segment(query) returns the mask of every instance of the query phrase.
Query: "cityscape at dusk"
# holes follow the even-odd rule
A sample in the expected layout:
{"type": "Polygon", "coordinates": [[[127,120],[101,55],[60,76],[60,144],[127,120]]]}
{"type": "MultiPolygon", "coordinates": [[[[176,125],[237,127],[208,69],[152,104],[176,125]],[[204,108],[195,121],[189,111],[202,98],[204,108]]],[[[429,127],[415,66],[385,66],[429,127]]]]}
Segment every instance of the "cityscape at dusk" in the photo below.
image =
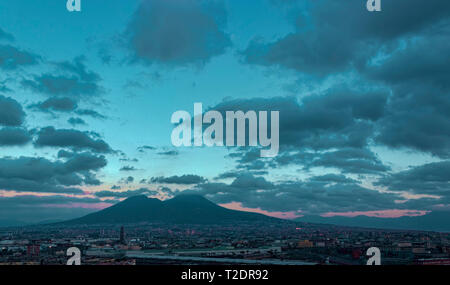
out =
{"type": "Polygon", "coordinates": [[[270,0],[249,1],[227,0],[17,0],[0,2],[0,265],[276,265],[450,265],[450,0],[270,0]]]}

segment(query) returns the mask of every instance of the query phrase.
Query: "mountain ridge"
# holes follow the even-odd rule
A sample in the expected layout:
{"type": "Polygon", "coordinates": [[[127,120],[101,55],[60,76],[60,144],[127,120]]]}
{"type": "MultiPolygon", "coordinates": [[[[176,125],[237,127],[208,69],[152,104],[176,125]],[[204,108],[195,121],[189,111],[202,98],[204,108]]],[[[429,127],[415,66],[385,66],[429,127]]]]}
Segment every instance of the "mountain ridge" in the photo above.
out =
{"type": "Polygon", "coordinates": [[[310,216],[306,216],[295,219],[297,222],[321,224],[326,224],[345,227],[372,228],[376,229],[397,230],[435,231],[440,232],[450,232],[450,212],[446,211],[434,211],[422,216],[407,216],[395,218],[367,217],[362,215],[353,217],[348,217],[336,216],[332,217],[310,216]]]}
{"type": "Polygon", "coordinates": [[[99,224],[127,224],[147,222],[152,223],[194,224],[216,224],[237,222],[276,221],[284,221],[284,220],[260,214],[233,210],[222,207],[199,195],[186,194],[182,194],[171,199],[162,201],[154,198],[149,198],[144,195],[130,197],[125,200],[105,209],[92,213],[82,217],[59,223],[61,225],[75,225],[84,224],[88,225],[99,224]]]}

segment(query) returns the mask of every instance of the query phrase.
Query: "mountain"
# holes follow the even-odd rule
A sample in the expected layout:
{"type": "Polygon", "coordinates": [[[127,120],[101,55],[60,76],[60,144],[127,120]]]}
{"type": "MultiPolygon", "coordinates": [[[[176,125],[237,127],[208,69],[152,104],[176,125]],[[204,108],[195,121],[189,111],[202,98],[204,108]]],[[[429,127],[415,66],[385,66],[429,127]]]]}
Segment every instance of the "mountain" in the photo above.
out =
{"type": "Polygon", "coordinates": [[[0,228],[3,227],[14,227],[23,226],[27,224],[27,223],[22,221],[12,220],[0,219],[0,228]]]}
{"type": "Polygon", "coordinates": [[[362,216],[350,217],[345,217],[337,216],[333,217],[307,216],[297,218],[296,221],[301,222],[314,223],[329,224],[341,226],[374,228],[385,229],[412,230],[427,231],[450,232],[450,212],[439,211],[441,212],[432,212],[422,216],[391,218],[383,218],[362,216]]]}
{"type": "Polygon", "coordinates": [[[110,207],[94,213],[89,214],[83,217],[67,221],[59,224],[69,225],[88,224],[126,224],[146,222],[155,223],[196,224],[216,224],[240,222],[253,222],[262,221],[273,222],[282,220],[270,217],[260,214],[232,210],[221,207],[200,196],[194,195],[180,195],[165,201],[154,199],[142,195],[129,198],[110,207]]]}

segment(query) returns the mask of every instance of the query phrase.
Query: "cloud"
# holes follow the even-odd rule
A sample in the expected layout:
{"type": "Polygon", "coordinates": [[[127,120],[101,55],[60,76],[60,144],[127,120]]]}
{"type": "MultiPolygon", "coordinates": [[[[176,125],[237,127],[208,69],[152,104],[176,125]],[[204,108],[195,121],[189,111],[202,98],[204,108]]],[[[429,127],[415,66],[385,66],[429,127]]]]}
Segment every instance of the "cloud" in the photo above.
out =
{"type": "Polygon", "coordinates": [[[0,69],[7,71],[14,70],[21,66],[28,66],[37,64],[39,57],[33,54],[19,49],[10,45],[0,45],[0,69]]]}
{"type": "Polygon", "coordinates": [[[384,176],[375,184],[378,185],[387,187],[393,191],[407,191],[418,194],[441,195],[447,198],[450,198],[450,161],[442,161],[422,165],[410,168],[410,169],[384,176]]]}
{"type": "Polygon", "coordinates": [[[248,171],[263,170],[273,167],[296,164],[302,165],[307,168],[318,166],[341,169],[345,172],[364,173],[374,173],[389,170],[369,149],[369,143],[375,135],[375,128],[380,120],[385,116],[385,110],[388,103],[388,95],[382,92],[364,91],[356,91],[343,88],[338,88],[315,95],[306,96],[299,101],[293,97],[258,98],[226,100],[212,108],[224,114],[230,110],[236,111],[241,110],[245,112],[249,110],[279,111],[280,119],[280,154],[272,160],[260,158],[259,148],[235,148],[229,156],[239,163],[238,168],[248,171]]]}
{"type": "Polygon", "coordinates": [[[448,80],[450,73],[450,55],[444,51],[450,48],[446,35],[450,32],[450,24],[441,31],[437,30],[435,35],[420,36],[405,42],[403,48],[388,55],[379,64],[366,67],[365,73],[371,78],[392,86],[393,95],[386,111],[386,116],[379,123],[376,141],[393,148],[406,148],[428,153],[443,158],[450,158],[450,127],[448,123],[450,119],[450,84],[448,80]]]}
{"type": "Polygon", "coordinates": [[[168,151],[163,151],[157,152],[158,155],[165,156],[177,156],[179,155],[179,151],[175,150],[166,150],[168,151]]]}
{"type": "Polygon", "coordinates": [[[119,161],[126,162],[138,162],[139,160],[135,158],[120,158],[119,161]]]}
{"type": "MultiPolygon", "coordinates": [[[[70,113],[72,112],[80,116],[89,116],[93,118],[100,119],[105,119],[107,117],[94,110],[90,109],[82,109],[78,108],[77,102],[74,98],[64,97],[52,97],[44,101],[30,105],[29,108],[44,112],[49,112],[51,113],[55,111],[60,112],[70,113]]],[[[81,118],[70,118],[68,122],[73,125],[86,124],[81,118]]]]}
{"type": "Polygon", "coordinates": [[[13,41],[14,41],[14,36],[6,32],[2,29],[0,27],[0,40],[13,41]]]}
{"type": "Polygon", "coordinates": [[[226,15],[223,3],[219,1],[187,0],[183,1],[169,0],[149,0],[141,2],[125,32],[125,36],[135,60],[150,63],[159,63],[171,65],[203,64],[213,57],[224,53],[226,48],[230,45],[230,39],[223,31],[226,15]]]}
{"type": "Polygon", "coordinates": [[[84,63],[85,59],[82,57],[76,57],[73,62],[66,61],[57,63],[55,65],[57,69],[55,73],[44,73],[40,75],[36,75],[29,79],[25,79],[21,82],[23,86],[30,89],[35,92],[41,93],[53,96],[63,96],[86,97],[98,95],[101,91],[101,87],[99,86],[100,76],[96,73],[88,71],[84,63]]]}
{"type": "Polygon", "coordinates": [[[321,175],[312,177],[308,180],[315,182],[325,182],[332,183],[351,184],[358,183],[358,181],[347,177],[345,175],[339,174],[324,174],[326,175],[321,175]]]}
{"type": "Polygon", "coordinates": [[[446,159],[450,152],[450,128],[448,122],[450,118],[450,100],[448,94],[450,90],[448,78],[450,74],[450,57],[446,51],[449,47],[448,34],[450,30],[450,3],[444,0],[435,0],[429,3],[418,0],[408,1],[402,0],[383,3],[383,13],[367,13],[359,1],[319,1],[311,2],[310,9],[298,18],[296,31],[271,43],[252,42],[243,54],[247,62],[268,66],[281,66],[310,74],[326,75],[354,70],[361,79],[373,80],[377,84],[381,83],[391,90],[391,95],[380,121],[376,125],[376,142],[396,149],[403,148],[424,152],[446,159]],[[386,24],[393,28],[385,29],[386,24]]]}
{"type": "Polygon", "coordinates": [[[20,128],[16,128],[6,127],[8,128],[4,128],[0,129],[0,146],[8,146],[19,145],[23,145],[31,141],[32,137],[30,133],[26,129],[20,128]]]}
{"type": "Polygon", "coordinates": [[[98,185],[99,181],[95,179],[94,173],[106,165],[106,159],[102,156],[97,156],[87,153],[75,154],[64,162],[60,160],[54,161],[39,157],[0,158],[0,188],[6,190],[33,192],[61,193],[80,194],[84,193],[82,190],[72,186],[89,185],[98,185]]]}
{"type": "Polygon", "coordinates": [[[120,191],[104,191],[94,192],[95,196],[102,198],[104,197],[125,198],[131,197],[139,195],[153,196],[159,194],[159,192],[154,190],[150,190],[146,188],[141,188],[136,190],[120,191]]]}
{"type": "Polygon", "coordinates": [[[72,157],[77,153],[73,152],[64,150],[59,150],[61,151],[58,151],[57,157],[60,158],[68,158],[72,157]]]}
{"type": "Polygon", "coordinates": [[[6,86],[7,80],[3,80],[2,82],[0,79],[0,92],[5,93],[12,92],[12,88],[11,90],[7,85],[6,86]]]}
{"type": "Polygon", "coordinates": [[[32,105],[31,104],[31,108],[34,108],[43,111],[47,112],[48,111],[69,112],[73,111],[77,108],[77,104],[76,101],[70,98],[66,97],[56,97],[54,98],[50,98],[42,102],[32,105]]]}
{"type": "Polygon", "coordinates": [[[186,175],[178,176],[174,175],[176,176],[165,177],[159,176],[161,177],[152,177],[150,180],[151,183],[168,184],[182,184],[186,185],[202,183],[206,182],[206,178],[196,175],[186,175]]]}
{"type": "Polygon", "coordinates": [[[271,183],[267,181],[262,177],[256,177],[251,174],[244,174],[239,176],[232,182],[230,186],[238,188],[249,189],[259,189],[263,190],[268,189],[273,189],[274,185],[271,183]]]}
{"type": "MultiPolygon", "coordinates": [[[[215,177],[214,180],[219,180],[223,179],[236,178],[244,174],[246,174],[241,171],[243,170],[232,170],[220,174],[215,177]]],[[[247,172],[254,176],[259,176],[268,174],[268,171],[264,170],[260,170],[258,171],[251,171],[247,172]]]]}
{"type": "Polygon", "coordinates": [[[450,88],[450,84],[447,79],[450,75],[450,69],[448,65],[450,62],[450,57],[446,52],[450,47],[447,35],[450,31],[450,26],[446,25],[432,30],[427,33],[420,34],[410,38],[405,39],[402,43],[403,47],[394,50],[384,55],[384,58],[379,60],[376,64],[367,64],[364,70],[365,74],[371,78],[379,80],[394,86],[400,84],[411,84],[415,87],[417,85],[432,84],[441,91],[444,87],[446,91],[450,88]]]}
{"type": "Polygon", "coordinates": [[[138,152],[141,152],[142,153],[146,151],[147,150],[156,150],[156,148],[152,146],[144,145],[145,146],[141,146],[137,148],[138,152]]]}
{"type": "Polygon", "coordinates": [[[56,129],[53,127],[46,127],[41,129],[38,133],[38,137],[34,144],[38,147],[67,147],[75,149],[86,149],[90,150],[94,152],[103,153],[109,153],[113,151],[108,144],[103,140],[94,138],[92,134],[88,132],[84,132],[72,129],[56,129]]]}
{"type": "Polygon", "coordinates": [[[88,109],[77,109],[75,113],[81,116],[89,116],[93,118],[102,119],[106,119],[106,116],[103,115],[94,110],[88,109]]]}
{"type": "Polygon", "coordinates": [[[408,0],[388,1],[383,4],[383,13],[368,13],[364,4],[359,0],[326,0],[324,1],[308,1],[307,10],[300,14],[296,22],[296,31],[270,43],[253,40],[242,54],[246,62],[265,66],[279,66],[310,74],[321,75],[327,75],[337,73],[364,65],[369,60],[382,48],[398,39],[421,31],[439,23],[450,15],[450,4],[445,0],[434,0],[426,3],[420,0],[408,0]]]}
{"type": "Polygon", "coordinates": [[[305,167],[320,167],[318,166],[326,167],[337,168],[346,173],[357,173],[359,174],[382,173],[391,169],[382,163],[380,159],[371,151],[367,149],[344,148],[336,151],[332,151],[317,155],[310,161],[305,163],[308,165],[305,167]]]}
{"type": "MultiPolygon", "coordinates": [[[[448,78],[450,74],[450,60],[448,35],[450,31],[450,2],[443,0],[436,0],[425,2],[418,0],[400,0],[383,3],[383,13],[368,13],[365,8],[365,4],[358,0],[324,0],[320,1],[308,1],[298,13],[295,25],[295,31],[272,42],[266,42],[255,38],[242,53],[245,62],[256,65],[282,67],[312,76],[345,75],[349,78],[349,72],[365,85],[388,90],[389,97],[384,107],[375,112],[372,118],[378,118],[375,124],[365,126],[359,123],[361,130],[353,135],[363,144],[365,138],[371,137],[378,144],[382,144],[395,149],[407,149],[431,154],[440,158],[448,159],[450,151],[450,127],[447,123],[450,119],[450,86],[448,78]]],[[[317,140],[323,144],[334,143],[340,146],[339,133],[332,142],[326,136],[317,140]]],[[[271,1],[277,5],[290,5],[301,1],[271,1]]],[[[345,123],[344,117],[335,121],[336,124],[345,123]]],[[[363,104],[370,109],[371,104],[363,104]]]]}
{"type": "Polygon", "coordinates": [[[127,177],[121,178],[118,183],[122,184],[126,184],[133,183],[135,179],[134,178],[133,176],[129,176],[127,177]]]}
{"type": "Polygon", "coordinates": [[[306,96],[299,102],[295,97],[280,97],[225,100],[211,109],[221,112],[241,110],[245,112],[249,110],[262,111],[280,111],[280,145],[285,147],[292,146],[319,150],[337,147],[363,147],[367,145],[367,140],[372,134],[371,130],[375,121],[382,117],[387,103],[387,94],[375,92],[350,90],[345,88],[337,88],[333,90],[327,90],[321,94],[306,96]]]}
{"type": "Polygon", "coordinates": [[[25,114],[22,107],[20,103],[18,103],[14,98],[7,97],[0,95],[0,125],[7,126],[20,126],[24,122],[25,114]]]}
{"type": "Polygon", "coordinates": [[[86,123],[83,119],[79,118],[76,118],[72,117],[68,119],[68,123],[74,126],[77,125],[86,125],[86,123]]]}
{"type": "Polygon", "coordinates": [[[121,171],[136,171],[137,169],[135,167],[131,166],[123,166],[125,167],[121,167],[120,170],[121,171]]]}
{"type": "Polygon", "coordinates": [[[69,160],[66,161],[65,166],[68,171],[73,172],[87,171],[92,170],[96,171],[106,166],[107,162],[104,156],[95,156],[90,153],[86,152],[84,153],[78,153],[71,156],[69,160]]]}
{"type": "Polygon", "coordinates": [[[249,175],[244,175],[235,179],[231,184],[219,183],[208,183],[200,184],[186,191],[203,195],[217,203],[222,203],[241,202],[244,207],[254,208],[258,208],[269,211],[300,211],[304,214],[321,214],[329,212],[366,211],[385,209],[406,209],[410,206],[409,202],[401,203],[396,203],[395,200],[402,200],[398,194],[388,193],[383,193],[363,187],[356,182],[341,176],[327,176],[312,177],[303,181],[285,181],[274,183],[268,181],[261,177],[256,177],[249,175]]]}

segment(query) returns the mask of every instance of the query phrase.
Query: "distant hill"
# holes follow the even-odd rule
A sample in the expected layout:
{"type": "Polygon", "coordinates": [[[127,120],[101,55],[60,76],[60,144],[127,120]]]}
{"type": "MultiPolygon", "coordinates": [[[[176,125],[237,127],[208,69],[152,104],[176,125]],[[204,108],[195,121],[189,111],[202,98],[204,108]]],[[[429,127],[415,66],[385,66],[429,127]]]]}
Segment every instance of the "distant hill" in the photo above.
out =
{"type": "Polygon", "coordinates": [[[232,210],[221,207],[206,199],[200,196],[194,195],[180,195],[167,201],[162,201],[141,195],[129,198],[121,202],[110,207],[94,213],[89,214],[83,217],[60,223],[59,224],[69,225],[88,224],[86,225],[101,224],[127,224],[144,222],[159,223],[190,224],[216,224],[240,222],[273,221],[284,221],[260,214],[232,210]]]}
{"type": "Polygon", "coordinates": [[[12,220],[0,219],[0,228],[5,227],[13,227],[24,226],[28,223],[22,221],[12,220]]]}
{"type": "Polygon", "coordinates": [[[383,218],[362,216],[352,217],[342,217],[338,216],[332,217],[310,216],[305,216],[295,220],[301,222],[314,223],[331,224],[340,226],[359,227],[389,229],[408,230],[431,231],[450,232],[450,212],[432,212],[423,216],[391,218],[383,218]]]}

